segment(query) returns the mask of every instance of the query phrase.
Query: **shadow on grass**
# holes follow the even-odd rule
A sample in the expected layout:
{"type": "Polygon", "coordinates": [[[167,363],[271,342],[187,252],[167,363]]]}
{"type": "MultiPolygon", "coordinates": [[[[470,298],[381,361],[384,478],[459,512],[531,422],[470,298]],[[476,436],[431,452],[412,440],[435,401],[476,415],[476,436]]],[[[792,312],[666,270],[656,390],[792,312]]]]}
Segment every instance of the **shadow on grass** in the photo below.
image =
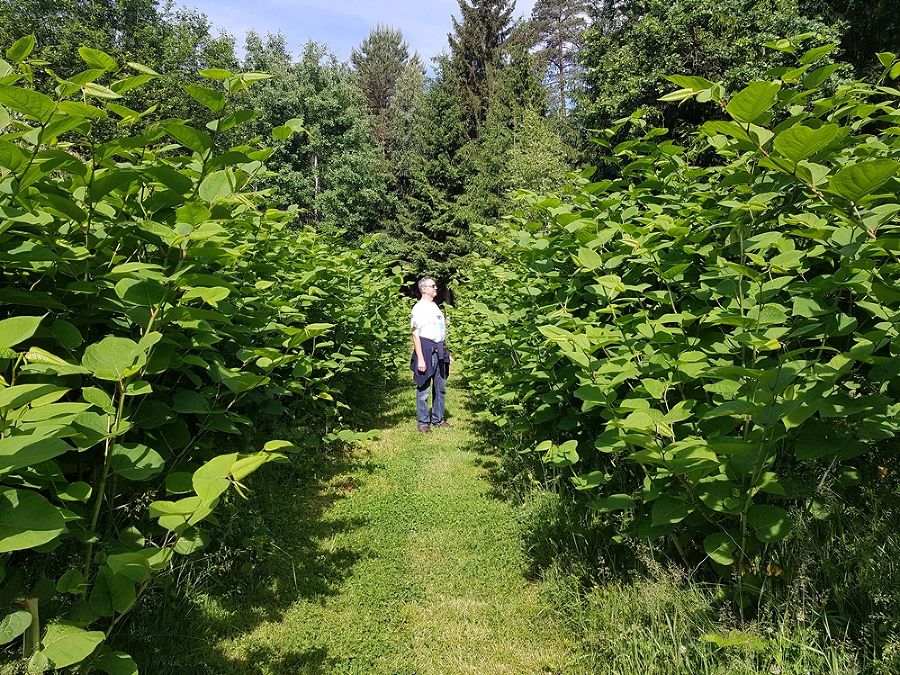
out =
{"type": "Polygon", "coordinates": [[[414,386],[411,379],[405,379],[400,375],[377,385],[371,385],[357,393],[356,400],[352,405],[353,411],[352,428],[363,430],[384,429],[392,428],[406,421],[415,421],[415,409],[414,386]],[[404,398],[408,404],[404,406],[404,398]]]}
{"type": "Polygon", "coordinates": [[[231,670],[210,670],[210,672],[239,672],[253,673],[264,672],[281,674],[312,675],[322,675],[332,672],[338,665],[337,660],[329,657],[326,648],[316,647],[300,651],[294,651],[274,652],[273,650],[257,646],[247,648],[245,655],[241,660],[231,661],[231,670]]]}
{"type": "MultiPolygon", "coordinates": [[[[216,513],[218,525],[210,527],[212,547],[199,556],[180,559],[181,565],[160,578],[142,599],[127,629],[113,643],[133,656],[144,673],[180,673],[330,673],[335,665],[325,646],[315,645],[301,652],[273,649],[265,645],[242,645],[239,654],[229,652],[222,642],[250,632],[266,622],[279,622],[298,599],[321,604],[338,593],[358,562],[370,553],[363,547],[335,546],[337,536],[367,525],[364,518],[335,518],[331,512],[336,503],[351,496],[381,466],[361,451],[315,449],[294,457],[291,465],[270,465],[249,478],[250,498],[246,500],[232,494],[216,513]]],[[[406,389],[394,385],[381,396],[371,396],[356,428],[387,428],[403,417],[394,402],[406,389]]]]}

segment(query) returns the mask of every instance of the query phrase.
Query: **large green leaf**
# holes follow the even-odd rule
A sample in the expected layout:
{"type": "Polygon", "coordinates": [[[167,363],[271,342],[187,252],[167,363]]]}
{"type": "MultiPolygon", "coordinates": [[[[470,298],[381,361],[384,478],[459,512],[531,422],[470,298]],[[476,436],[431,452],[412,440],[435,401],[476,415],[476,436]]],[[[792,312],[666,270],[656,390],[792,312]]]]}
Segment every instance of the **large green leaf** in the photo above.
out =
{"type": "Polygon", "coordinates": [[[6,57],[14,63],[20,62],[27,58],[31,53],[35,45],[35,39],[34,35],[26,35],[13,43],[6,51],[6,57]]]}
{"type": "Polygon", "coordinates": [[[109,88],[91,81],[82,86],[82,92],[87,96],[103,99],[118,99],[123,97],[121,95],[109,88]]]}
{"type": "Polygon", "coordinates": [[[6,615],[0,622],[0,644],[6,644],[24,633],[31,624],[33,619],[31,613],[23,610],[19,610],[6,615]]]}
{"type": "Polygon", "coordinates": [[[151,280],[140,280],[127,278],[121,280],[116,284],[115,289],[116,294],[122,299],[132,304],[150,307],[162,304],[165,300],[169,290],[163,285],[151,280]]]}
{"type": "Polygon", "coordinates": [[[827,124],[815,129],[800,125],[793,126],[783,131],[776,136],[774,142],[774,147],[780,154],[796,163],[812,155],[828,146],[837,136],[840,127],[834,124],[827,124]]]}
{"type": "Polygon", "coordinates": [[[789,535],[794,523],[790,516],[783,508],[772,505],[754,505],[747,511],[747,522],[754,528],[757,539],[765,543],[782,540],[789,535]]]}
{"type": "Polygon", "coordinates": [[[198,73],[200,76],[208,79],[219,80],[224,80],[234,75],[232,71],[219,68],[202,69],[198,73]]]}
{"type": "Polygon", "coordinates": [[[116,613],[122,613],[129,609],[136,599],[136,594],[134,582],[126,576],[114,573],[109,567],[102,567],[98,573],[93,585],[89,599],[90,605],[93,610],[102,616],[112,616],[116,613]]]}
{"type": "Polygon", "coordinates": [[[212,173],[204,179],[199,188],[199,196],[206,201],[213,203],[229,197],[233,194],[234,187],[233,178],[227,170],[220,170],[212,173]]]}
{"type": "Polygon", "coordinates": [[[28,339],[34,335],[44,317],[42,316],[20,316],[6,319],[0,321],[0,349],[5,348],[10,348],[28,339]]]}
{"type": "Polygon", "coordinates": [[[114,651],[107,651],[91,661],[91,666],[100,671],[113,675],[138,675],[139,671],[138,667],[133,658],[124,652],[114,651]]]}
{"type": "Polygon", "coordinates": [[[87,347],[82,360],[82,365],[90,371],[98,379],[114,381],[123,379],[130,373],[142,354],[138,345],[130,339],[112,336],[108,336],[102,340],[87,347]]]}
{"type": "Polygon", "coordinates": [[[651,513],[651,521],[653,526],[659,526],[677,523],[684,519],[694,511],[694,507],[689,502],[666,495],[663,495],[653,502],[651,513]]]}
{"type": "MultiPolygon", "coordinates": [[[[4,167],[12,171],[18,171],[27,160],[25,155],[19,147],[10,142],[4,140],[0,140],[0,167],[4,167]]],[[[12,215],[8,209],[5,210],[4,216],[8,217],[12,215]]]]}
{"type": "Polygon", "coordinates": [[[173,122],[163,124],[163,127],[168,134],[182,145],[187,148],[199,154],[203,154],[212,147],[212,139],[207,133],[181,123],[173,122]]]}
{"type": "Polygon", "coordinates": [[[0,438],[0,474],[12,472],[21,468],[38,464],[66,453],[72,448],[65,442],[58,438],[42,436],[36,433],[11,436],[0,438]]]}
{"type": "Polygon", "coordinates": [[[162,471],[165,465],[165,461],[161,455],[153,449],[138,443],[124,443],[113,446],[110,455],[110,469],[129,480],[140,481],[149,479],[162,471]]]}
{"type": "Polygon", "coordinates": [[[198,414],[208,414],[211,410],[211,405],[209,400],[199,393],[185,389],[179,389],[174,394],[172,401],[172,407],[176,412],[198,414]]]}
{"type": "Polygon", "coordinates": [[[231,484],[230,477],[232,467],[239,457],[237,452],[218,456],[209,461],[195,471],[192,477],[193,488],[197,495],[206,503],[211,503],[227,490],[231,484]]]}
{"type": "Polygon", "coordinates": [[[84,46],[78,48],[79,56],[92,68],[101,69],[107,71],[114,71],[118,70],[118,65],[114,58],[100,50],[84,46]]]}
{"type": "Polygon", "coordinates": [[[17,408],[43,397],[50,395],[56,395],[57,399],[70,390],[57,386],[56,384],[39,383],[31,384],[17,385],[0,390],[0,409],[5,408],[17,408]]]}
{"type": "Polygon", "coordinates": [[[197,85],[185,84],[180,87],[195,100],[214,112],[218,112],[223,109],[226,103],[225,97],[220,91],[197,85]]]}
{"type": "Polygon", "coordinates": [[[28,549],[50,542],[66,531],[65,520],[61,512],[41,495],[28,490],[6,489],[0,492],[0,553],[28,549]]]}
{"type": "Polygon", "coordinates": [[[576,259],[579,265],[589,270],[594,270],[603,266],[603,258],[593,249],[583,247],[580,248],[576,259]]]}
{"type": "Polygon", "coordinates": [[[105,638],[105,634],[101,631],[87,631],[76,626],[59,623],[54,623],[48,625],[42,641],[43,647],[40,653],[48,660],[53,668],[60,669],[77,664],[89,657],[105,638]]]}
{"type": "Polygon", "coordinates": [[[850,165],[842,169],[829,180],[828,191],[841,196],[853,202],[857,202],[867,195],[882,187],[888,180],[900,171],[900,161],[889,159],[874,159],[850,165]]]}
{"type": "Polygon", "coordinates": [[[613,512],[614,511],[632,509],[635,505],[635,501],[630,495],[624,494],[614,494],[607,497],[595,499],[589,502],[589,506],[593,509],[601,513],[613,512]]]}
{"type": "Polygon", "coordinates": [[[781,86],[780,82],[753,82],[736,94],[726,106],[727,112],[737,121],[747,123],[753,122],[757,118],[773,106],[781,86]]]}
{"type": "Polygon", "coordinates": [[[706,537],[703,542],[703,546],[705,551],[710,558],[716,562],[723,565],[729,565],[735,562],[735,552],[737,549],[737,544],[733,538],[725,533],[715,533],[706,537]]]}
{"type": "Polygon", "coordinates": [[[147,580],[151,575],[152,571],[149,560],[154,553],[152,550],[143,550],[141,551],[129,552],[111,555],[107,559],[106,563],[113,573],[129,579],[133,582],[138,583],[147,580]]]}
{"type": "Polygon", "coordinates": [[[240,455],[238,460],[233,463],[230,470],[230,473],[233,480],[238,481],[242,480],[249,475],[268,462],[285,458],[285,456],[277,453],[269,452],[259,452],[247,455],[240,455]]]}
{"type": "Polygon", "coordinates": [[[546,458],[557,467],[564,467],[576,464],[579,460],[579,455],[577,451],[578,442],[575,440],[570,440],[561,444],[552,446],[546,454],[546,458]]]}

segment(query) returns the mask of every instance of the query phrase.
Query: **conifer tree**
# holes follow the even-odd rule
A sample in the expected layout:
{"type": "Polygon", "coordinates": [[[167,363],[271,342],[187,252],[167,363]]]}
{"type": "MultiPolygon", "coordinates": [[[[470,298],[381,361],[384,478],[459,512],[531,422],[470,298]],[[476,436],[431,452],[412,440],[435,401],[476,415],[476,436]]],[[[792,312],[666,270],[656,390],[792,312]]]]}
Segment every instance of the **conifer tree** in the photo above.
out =
{"type": "Polygon", "coordinates": [[[384,149],[389,139],[390,124],[387,118],[387,111],[396,88],[398,79],[409,64],[419,62],[418,55],[410,55],[408,45],[404,40],[400,30],[387,26],[377,25],[357,48],[352,49],[350,59],[356,75],[358,84],[365,95],[373,122],[374,132],[382,147],[384,156],[384,149]]]}
{"type": "Polygon", "coordinates": [[[495,71],[502,65],[503,47],[513,28],[512,15],[515,4],[514,0],[458,0],[462,20],[453,19],[453,32],[448,35],[451,53],[451,62],[461,79],[464,103],[467,107],[471,137],[476,136],[478,125],[486,119],[495,77],[495,71]]]}
{"type": "Polygon", "coordinates": [[[539,48],[537,54],[547,66],[547,79],[550,85],[549,93],[560,117],[566,117],[572,88],[579,69],[578,55],[583,42],[583,35],[588,26],[588,13],[589,3],[585,0],[537,0],[533,9],[531,19],[535,36],[535,41],[539,48]]]}

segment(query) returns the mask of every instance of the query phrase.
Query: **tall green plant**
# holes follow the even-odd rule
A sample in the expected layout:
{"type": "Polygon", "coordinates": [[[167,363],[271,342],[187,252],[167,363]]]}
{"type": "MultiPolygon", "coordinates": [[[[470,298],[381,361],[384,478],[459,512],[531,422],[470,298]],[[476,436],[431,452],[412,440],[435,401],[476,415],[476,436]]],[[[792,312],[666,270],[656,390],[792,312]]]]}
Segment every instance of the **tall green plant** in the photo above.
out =
{"type": "Polygon", "coordinates": [[[881,481],[897,447],[900,304],[897,250],[900,160],[898,90],[883,81],[900,75],[900,62],[894,54],[879,54],[885,73],[879,84],[854,82],[825,93],[835,67],[822,63],[834,45],[799,50],[796,41],[782,40],[769,46],[797,56],[797,67],[782,67],[730,95],[721,84],[698,77],[670,77],[681,88],[665,97],[669,101],[697,100],[717,107],[718,115],[693,133],[717,155],[714,167],[695,167],[662,128],[648,128],[638,115],[619,124],[637,124],[643,137],[616,145],[600,142],[619,176],[594,183],[583,177],[567,194],[527,196],[522,210],[502,225],[487,228],[484,241],[498,253],[473,273],[462,303],[473,383],[491,421],[543,442],[531,446],[551,469],[567,476],[596,513],[620,514],[623,535],[668,539],[687,563],[705,559],[737,582],[742,598],[796,572],[782,567],[795,521],[816,516],[816,494],[823,486],[881,481]]]}
{"type": "MultiPolygon", "coordinates": [[[[204,526],[224,496],[256,469],[298,448],[279,440],[248,448],[242,431],[265,416],[292,411],[311,437],[339,426],[354,382],[378,372],[382,348],[389,347],[395,278],[369,265],[362,251],[341,251],[313,232],[288,229],[291,213],[264,208],[269,194],[258,190],[271,149],[260,146],[221,147],[222,135],[256,116],[236,102],[246,89],[269,75],[213,69],[200,72],[207,85],[183,85],[184,92],[209,111],[210,120],[202,129],[173,118],[136,126],[149,113],[130,110],[120,102],[124,92],[153,85],[158,74],[140,63],[120,64],[106,53],[83,46],[78,52],[88,68],[65,78],[29,57],[35,41],[28,36],[11,45],[0,65],[0,505],[0,594],[4,605],[21,606],[0,621],[0,643],[22,636],[29,669],[41,671],[72,666],[117,674],[137,671],[131,658],[105,645],[155,576],[171,565],[174,556],[192,554],[208,545],[204,526]],[[99,143],[92,133],[96,122],[115,119],[121,135],[99,143]],[[35,73],[42,69],[57,82],[52,93],[34,89],[35,73]]],[[[292,119],[271,132],[280,142],[303,129],[292,119]]]]}

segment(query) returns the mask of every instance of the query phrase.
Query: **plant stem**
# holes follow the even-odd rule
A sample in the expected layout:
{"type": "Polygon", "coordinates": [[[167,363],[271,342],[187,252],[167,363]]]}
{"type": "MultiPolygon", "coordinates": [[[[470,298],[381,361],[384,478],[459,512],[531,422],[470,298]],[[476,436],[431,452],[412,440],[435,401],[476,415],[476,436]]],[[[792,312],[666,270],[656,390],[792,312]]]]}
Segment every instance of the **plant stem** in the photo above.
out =
{"type": "MultiPolygon", "coordinates": [[[[120,389],[116,416],[112,430],[112,434],[106,441],[104,449],[104,457],[100,480],[92,512],[90,527],[90,532],[95,532],[99,518],[100,511],[104,500],[106,485],[109,475],[109,467],[112,448],[117,438],[114,432],[119,428],[124,413],[125,393],[125,382],[120,380],[119,385],[120,389]]],[[[90,580],[93,552],[93,542],[87,542],[84,565],[84,576],[86,580],[90,580]]]]}
{"type": "Polygon", "coordinates": [[[41,630],[39,612],[39,599],[36,597],[29,597],[22,601],[22,605],[26,611],[28,611],[32,618],[31,623],[23,635],[23,655],[25,659],[29,658],[40,649],[40,642],[41,630]]]}

